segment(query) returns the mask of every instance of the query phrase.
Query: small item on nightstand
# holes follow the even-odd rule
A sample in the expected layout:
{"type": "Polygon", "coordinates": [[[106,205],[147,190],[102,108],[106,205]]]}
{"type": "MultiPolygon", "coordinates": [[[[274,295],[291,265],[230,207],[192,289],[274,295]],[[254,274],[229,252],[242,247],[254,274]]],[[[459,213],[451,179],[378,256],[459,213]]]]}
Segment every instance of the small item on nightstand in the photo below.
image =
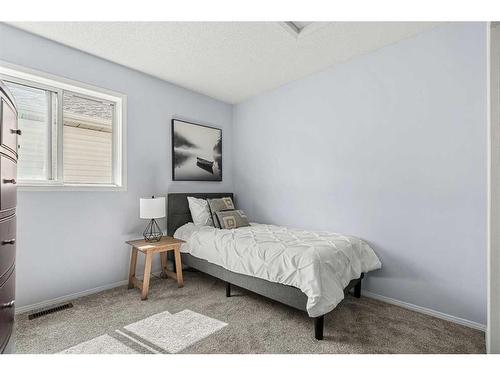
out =
{"type": "Polygon", "coordinates": [[[140,218],[145,219],[151,219],[143,233],[144,239],[148,242],[159,242],[163,235],[163,233],[160,228],[155,219],[162,218],[166,216],[165,204],[165,197],[156,197],[152,196],[152,198],[140,198],[140,218]]]}

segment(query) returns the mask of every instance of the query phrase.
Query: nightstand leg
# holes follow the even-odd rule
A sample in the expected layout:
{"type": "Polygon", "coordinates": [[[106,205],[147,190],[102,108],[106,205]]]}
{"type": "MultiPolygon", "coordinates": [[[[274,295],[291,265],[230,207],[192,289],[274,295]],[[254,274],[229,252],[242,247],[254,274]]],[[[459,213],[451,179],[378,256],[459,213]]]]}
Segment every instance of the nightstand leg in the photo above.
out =
{"type": "Polygon", "coordinates": [[[136,248],[132,247],[131,257],[129,274],[128,289],[130,289],[134,288],[134,281],[136,269],[137,259],[138,250],[136,248]]]}
{"type": "Polygon", "coordinates": [[[162,272],[161,277],[166,279],[168,277],[167,274],[167,253],[165,252],[161,252],[160,254],[160,258],[161,262],[162,272]]]}
{"type": "Polygon", "coordinates": [[[176,245],[174,252],[175,259],[176,273],[178,285],[178,287],[183,287],[183,283],[182,266],[181,260],[180,247],[176,245]]]}
{"type": "Polygon", "coordinates": [[[141,300],[146,300],[148,295],[149,289],[150,278],[152,262],[152,256],[151,252],[146,254],[145,265],[142,291],[141,296],[141,300]]]}

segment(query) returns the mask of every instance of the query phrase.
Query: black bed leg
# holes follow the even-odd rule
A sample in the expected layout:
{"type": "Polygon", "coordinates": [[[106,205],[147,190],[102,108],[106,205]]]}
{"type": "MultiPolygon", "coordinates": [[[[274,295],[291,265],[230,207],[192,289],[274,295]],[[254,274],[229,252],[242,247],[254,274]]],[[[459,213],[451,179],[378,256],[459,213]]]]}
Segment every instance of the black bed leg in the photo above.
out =
{"type": "Polygon", "coordinates": [[[356,285],[355,284],[354,291],[354,297],[359,298],[361,297],[361,282],[362,284],[361,277],[356,285]]]}
{"type": "Polygon", "coordinates": [[[231,284],[228,282],[226,282],[226,297],[230,297],[231,295],[231,284]]]}
{"type": "Polygon", "coordinates": [[[323,336],[324,320],[324,315],[314,318],[314,324],[315,338],[318,340],[323,340],[323,336]]]}

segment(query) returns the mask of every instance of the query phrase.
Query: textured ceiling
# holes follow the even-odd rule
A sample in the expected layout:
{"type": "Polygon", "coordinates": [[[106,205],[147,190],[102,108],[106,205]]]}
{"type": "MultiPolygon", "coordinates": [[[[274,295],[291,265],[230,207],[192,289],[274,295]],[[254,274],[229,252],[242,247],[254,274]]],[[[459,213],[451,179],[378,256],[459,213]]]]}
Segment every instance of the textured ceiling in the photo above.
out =
{"type": "Polygon", "coordinates": [[[359,55],[412,36],[433,27],[436,23],[406,22],[321,22],[309,24],[297,36],[284,23],[276,22],[19,22],[11,25],[47,38],[210,96],[231,103],[237,103],[263,92],[359,55]]]}

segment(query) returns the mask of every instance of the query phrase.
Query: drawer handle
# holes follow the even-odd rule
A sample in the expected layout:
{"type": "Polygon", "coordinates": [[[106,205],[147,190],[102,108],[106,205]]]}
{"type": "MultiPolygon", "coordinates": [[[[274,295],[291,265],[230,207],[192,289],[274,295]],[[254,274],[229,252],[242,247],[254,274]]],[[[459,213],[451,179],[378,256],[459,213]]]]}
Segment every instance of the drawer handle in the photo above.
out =
{"type": "Polygon", "coordinates": [[[16,179],[3,179],[3,183],[7,184],[8,183],[13,184],[17,184],[17,183],[16,179]]]}
{"type": "Polygon", "coordinates": [[[6,244],[14,245],[16,241],[16,239],[12,239],[10,240],[4,240],[0,243],[3,245],[8,245],[6,244]]]}
{"type": "Polygon", "coordinates": [[[10,129],[11,133],[14,134],[21,135],[22,133],[23,132],[19,129],[10,129]]]}
{"type": "Polygon", "coordinates": [[[2,304],[0,307],[0,309],[4,309],[13,308],[15,304],[15,300],[13,300],[7,303],[2,304]]]}

